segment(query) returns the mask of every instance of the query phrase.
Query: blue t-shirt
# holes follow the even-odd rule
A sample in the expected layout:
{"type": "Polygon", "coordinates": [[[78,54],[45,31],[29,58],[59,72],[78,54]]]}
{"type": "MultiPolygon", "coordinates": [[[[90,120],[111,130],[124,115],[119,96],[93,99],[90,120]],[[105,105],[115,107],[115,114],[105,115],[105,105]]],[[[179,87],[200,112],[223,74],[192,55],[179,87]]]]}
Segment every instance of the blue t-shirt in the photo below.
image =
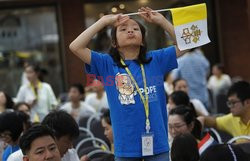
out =
{"type": "Polygon", "coordinates": [[[19,150],[20,149],[18,145],[13,146],[9,145],[8,145],[4,151],[2,157],[2,161],[7,161],[7,160],[10,155],[11,154],[19,150]]]}
{"type": "MultiPolygon", "coordinates": [[[[92,51],[91,54],[91,64],[86,66],[87,73],[95,75],[87,75],[87,79],[95,77],[95,76],[104,83],[104,87],[107,94],[109,104],[114,138],[114,145],[115,155],[118,157],[142,157],[142,152],[141,137],[144,132],[145,134],[145,121],[146,119],[144,106],[137,91],[125,69],[117,66],[110,55],[106,54],[103,54],[92,51]]],[[[150,131],[154,133],[154,154],[157,154],[169,151],[168,141],[166,101],[164,88],[163,84],[164,80],[164,75],[173,69],[177,67],[176,52],[174,47],[171,47],[152,51],[147,53],[147,57],[153,57],[150,63],[144,65],[147,83],[147,88],[149,99],[149,117],[151,125],[150,131]]],[[[125,63],[128,67],[136,81],[144,96],[144,85],[140,65],[133,60],[126,60],[125,63]]]]}

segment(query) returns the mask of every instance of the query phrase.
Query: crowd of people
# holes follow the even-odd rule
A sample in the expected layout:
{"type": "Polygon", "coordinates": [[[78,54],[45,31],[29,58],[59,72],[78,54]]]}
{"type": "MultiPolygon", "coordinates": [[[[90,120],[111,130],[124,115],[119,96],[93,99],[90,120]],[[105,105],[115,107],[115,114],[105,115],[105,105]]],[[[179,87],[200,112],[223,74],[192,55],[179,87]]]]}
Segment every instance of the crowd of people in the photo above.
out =
{"type": "MultiPolygon", "coordinates": [[[[87,72],[103,79],[99,80],[95,79],[84,88],[81,84],[74,84],[69,87],[66,99],[57,99],[50,85],[41,79],[41,71],[38,65],[30,63],[25,66],[25,76],[28,81],[21,86],[14,100],[4,91],[0,91],[0,152],[2,152],[1,161],[40,161],[44,160],[59,161],[87,161],[91,160],[108,161],[166,161],[170,160],[175,161],[248,161],[250,154],[240,147],[250,141],[250,83],[244,80],[232,83],[229,76],[223,73],[222,67],[218,65],[213,66],[212,76],[208,79],[210,66],[200,48],[193,49],[186,51],[180,51],[177,46],[160,49],[147,52],[146,35],[145,29],[140,22],[127,16],[120,15],[105,15],[79,35],[70,45],[70,50],[85,63],[87,72]],[[114,25],[111,34],[111,48],[109,54],[93,51],[86,46],[96,33],[109,25],[114,25]],[[93,135],[91,120],[98,118],[102,129],[101,133],[106,136],[109,148],[101,139],[93,135]],[[223,93],[227,98],[226,104],[231,111],[227,114],[218,114],[216,110],[217,106],[217,97],[223,93]],[[243,139],[236,140],[237,144],[230,144],[218,137],[217,133],[213,133],[214,129],[225,132],[232,137],[236,137],[244,135],[243,139]],[[87,137],[91,140],[101,141],[98,147],[86,147],[78,145],[87,137]],[[92,159],[91,154],[98,151],[103,153],[92,159]]],[[[172,24],[160,13],[154,12],[148,7],[139,8],[140,16],[146,21],[160,26],[175,40],[175,35],[172,24]]]]}

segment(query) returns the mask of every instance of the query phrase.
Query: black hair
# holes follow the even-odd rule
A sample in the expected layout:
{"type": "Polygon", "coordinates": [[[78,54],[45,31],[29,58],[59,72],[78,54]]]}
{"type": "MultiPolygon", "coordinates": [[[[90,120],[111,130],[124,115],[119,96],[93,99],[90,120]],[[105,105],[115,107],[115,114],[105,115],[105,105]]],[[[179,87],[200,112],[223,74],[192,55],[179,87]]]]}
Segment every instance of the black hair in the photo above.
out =
{"type": "Polygon", "coordinates": [[[224,69],[224,66],[222,64],[218,63],[219,64],[214,64],[213,67],[217,67],[222,73],[224,69]]]}
{"type": "Polygon", "coordinates": [[[104,107],[101,111],[101,119],[104,119],[106,123],[109,123],[107,124],[112,125],[111,122],[110,114],[110,110],[105,108],[104,107]]]}
{"type": "Polygon", "coordinates": [[[19,116],[22,121],[22,122],[25,127],[23,127],[23,130],[26,130],[30,128],[32,124],[32,122],[30,120],[30,116],[27,114],[21,111],[16,111],[17,115],[19,116]]]}
{"type": "Polygon", "coordinates": [[[3,133],[4,131],[8,131],[10,132],[10,136],[13,142],[17,141],[23,130],[23,121],[20,115],[16,112],[4,112],[0,114],[0,133],[3,133]]]}
{"type": "Polygon", "coordinates": [[[236,95],[242,102],[246,100],[246,99],[250,99],[250,86],[249,82],[245,81],[239,81],[235,83],[229,88],[228,92],[227,97],[229,97],[233,95],[236,95]]]}
{"type": "Polygon", "coordinates": [[[13,109],[14,103],[12,99],[6,92],[2,91],[0,91],[1,92],[3,93],[6,99],[5,108],[6,109],[13,109]]]}
{"type": "Polygon", "coordinates": [[[18,111],[18,108],[23,105],[27,106],[29,110],[31,109],[30,105],[28,103],[24,102],[20,102],[16,104],[15,103],[14,110],[17,111],[18,111]]]}
{"type": "Polygon", "coordinates": [[[219,144],[211,146],[201,155],[200,161],[213,161],[217,160],[222,161],[248,161],[248,159],[246,153],[242,150],[240,146],[236,144],[230,144],[232,145],[226,144],[219,144]]]}
{"type": "Polygon", "coordinates": [[[198,161],[199,159],[198,143],[197,142],[195,138],[191,134],[185,133],[187,134],[181,134],[175,137],[172,144],[171,153],[171,160],[174,161],[198,161]]]}
{"type": "Polygon", "coordinates": [[[38,63],[35,63],[32,62],[28,63],[28,64],[25,68],[31,67],[38,76],[38,78],[41,82],[42,81],[44,80],[44,76],[48,75],[48,71],[45,69],[40,67],[38,63]]]}
{"type": "Polygon", "coordinates": [[[189,97],[185,92],[181,91],[175,91],[169,96],[170,100],[171,98],[172,100],[176,106],[182,105],[186,105],[184,106],[187,107],[195,114],[195,117],[197,117],[197,114],[195,110],[194,106],[190,101],[189,97]]]}
{"type": "Polygon", "coordinates": [[[34,125],[34,126],[30,128],[25,132],[24,133],[21,137],[19,141],[19,145],[21,149],[23,154],[26,155],[29,151],[31,147],[32,142],[36,139],[45,136],[51,136],[55,141],[55,136],[53,130],[48,127],[49,126],[41,125],[34,125]]]}
{"type": "MultiPolygon", "coordinates": [[[[133,20],[139,25],[142,35],[142,41],[143,45],[140,46],[140,49],[138,59],[135,61],[140,64],[145,64],[149,63],[152,59],[153,58],[146,58],[147,47],[146,38],[145,39],[146,32],[145,28],[141,23],[134,19],[133,20]]],[[[117,46],[117,37],[116,33],[117,31],[117,27],[113,27],[111,31],[111,40],[112,44],[109,53],[115,62],[116,62],[119,67],[127,67],[123,65],[122,65],[120,61],[121,57],[119,52],[115,46],[114,48],[114,45],[117,46]]]]}
{"type": "Polygon", "coordinates": [[[76,88],[79,92],[80,94],[84,94],[84,88],[82,84],[78,83],[71,85],[70,88],[76,88]]]}
{"type": "Polygon", "coordinates": [[[193,111],[189,108],[183,105],[180,105],[175,108],[171,110],[170,109],[169,115],[177,115],[181,116],[183,120],[188,126],[192,124],[190,123],[194,123],[194,126],[191,132],[194,137],[198,139],[201,139],[201,133],[202,127],[201,123],[197,120],[193,111]]]}
{"type": "Polygon", "coordinates": [[[57,139],[62,138],[60,137],[65,136],[68,135],[71,139],[75,138],[79,136],[79,128],[76,122],[72,116],[66,112],[62,110],[55,110],[51,112],[44,118],[44,119],[41,124],[49,126],[49,127],[55,131],[55,135],[57,139]]]}

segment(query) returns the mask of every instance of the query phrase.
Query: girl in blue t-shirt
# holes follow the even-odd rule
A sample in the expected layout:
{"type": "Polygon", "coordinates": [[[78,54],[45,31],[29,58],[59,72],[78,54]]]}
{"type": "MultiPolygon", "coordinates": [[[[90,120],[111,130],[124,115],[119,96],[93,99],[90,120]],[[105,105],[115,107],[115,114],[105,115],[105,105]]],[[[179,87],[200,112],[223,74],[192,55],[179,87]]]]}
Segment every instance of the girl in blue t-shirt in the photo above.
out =
{"type": "MultiPolygon", "coordinates": [[[[105,15],[79,35],[70,45],[71,51],[79,57],[82,61],[86,63],[86,71],[92,75],[87,75],[87,80],[96,78],[101,79],[106,91],[110,109],[114,139],[114,144],[115,156],[117,161],[129,160],[162,161],[168,161],[168,153],[169,149],[168,145],[166,104],[165,95],[163,84],[164,80],[164,75],[173,69],[177,67],[176,57],[184,53],[180,51],[177,47],[171,47],[147,52],[145,37],[145,29],[140,23],[122,14],[115,15],[105,15]],[[98,53],[87,48],[87,45],[96,33],[108,25],[114,26],[111,32],[111,42],[112,46],[109,54],[98,53]]],[[[175,39],[174,29],[171,23],[161,14],[157,12],[152,12],[152,9],[143,7],[139,9],[140,15],[145,21],[159,25],[175,39]]]]}

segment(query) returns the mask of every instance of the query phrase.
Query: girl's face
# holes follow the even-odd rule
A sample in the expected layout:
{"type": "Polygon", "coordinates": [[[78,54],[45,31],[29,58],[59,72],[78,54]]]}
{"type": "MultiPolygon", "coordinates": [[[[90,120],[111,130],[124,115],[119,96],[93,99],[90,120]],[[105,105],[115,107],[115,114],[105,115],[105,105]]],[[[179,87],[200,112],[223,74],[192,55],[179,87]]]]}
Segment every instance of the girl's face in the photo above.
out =
{"type": "Polygon", "coordinates": [[[192,129],[186,124],[180,115],[169,115],[168,126],[169,124],[169,130],[170,134],[173,138],[181,134],[190,133],[191,133],[192,129]]]}
{"type": "Polygon", "coordinates": [[[142,45],[142,35],[141,30],[137,22],[131,19],[130,19],[121,25],[117,27],[116,34],[117,44],[116,44],[118,48],[120,48],[130,46],[138,46],[142,45]]]}
{"type": "Polygon", "coordinates": [[[4,93],[0,91],[0,106],[5,106],[7,100],[5,94],[4,93]]]}
{"type": "Polygon", "coordinates": [[[32,82],[38,79],[38,75],[34,70],[32,66],[29,66],[25,68],[25,72],[27,76],[27,79],[31,82],[32,82]]]}

